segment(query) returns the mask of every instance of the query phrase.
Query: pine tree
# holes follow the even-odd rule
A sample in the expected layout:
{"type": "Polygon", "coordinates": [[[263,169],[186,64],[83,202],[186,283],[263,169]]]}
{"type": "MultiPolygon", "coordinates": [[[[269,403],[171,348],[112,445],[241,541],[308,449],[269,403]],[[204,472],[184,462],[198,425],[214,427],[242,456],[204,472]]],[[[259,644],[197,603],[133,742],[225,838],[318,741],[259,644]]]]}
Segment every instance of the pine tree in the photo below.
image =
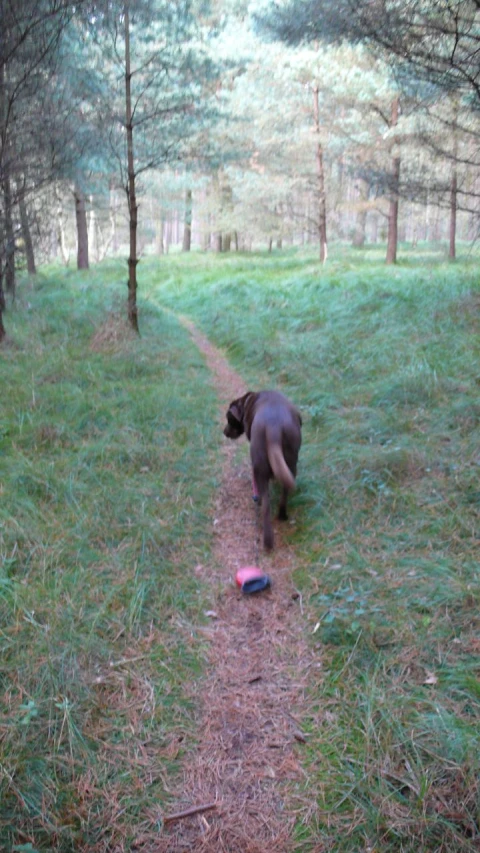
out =
{"type": "Polygon", "coordinates": [[[193,135],[198,135],[199,127],[211,121],[212,113],[205,101],[204,80],[214,74],[214,65],[202,45],[194,7],[186,0],[123,0],[117,4],[107,4],[101,17],[95,19],[93,30],[100,46],[104,70],[108,72],[109,86],[105,93],[102,106],[103,121],[107,117],[111,158],[116,163],[128,202],[130,229],[130,250],[128,262],[128,319],[133,328],[138,331],[136,267],[138,263],[137,238],[138,216],[138,180],[148,171],[190,155],[189,142],[193,135]]]}
{"type": "MultiPolygon", "coordinates": [[[[28,219],[28,198],[33,191],[37,192],[52,174],[53,152],[49,137],[50,131],[45,120],[45,101],[54,69],[61,35],[74,13],[74,4],[66,0],[21,0],[15,3],[0,0],[1,37],[0,42],[0,337],[5,333],[1,315],[5,308],[4,289],[15,297],[16,238],[22,230],[30,252],[29,268],[34,269],[28,219]]],[[[55,122],[55,114],[51,115],[51,123],[55,122]]]]}

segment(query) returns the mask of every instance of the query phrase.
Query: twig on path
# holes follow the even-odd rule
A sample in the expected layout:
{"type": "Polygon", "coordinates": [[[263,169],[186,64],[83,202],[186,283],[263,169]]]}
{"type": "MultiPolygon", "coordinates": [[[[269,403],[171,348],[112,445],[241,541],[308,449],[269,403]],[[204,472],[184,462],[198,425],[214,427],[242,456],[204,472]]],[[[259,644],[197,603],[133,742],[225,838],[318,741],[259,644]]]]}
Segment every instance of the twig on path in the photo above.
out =
{"type": "Polygon", "coordinates": [[[163,823],[165,824],[194,815],[198,813],[213,809],[217,807],[217,802],[212,802],[214,803],[204,804],[192,807],[183,811],[168,815],[163,818],[163,823]]]}

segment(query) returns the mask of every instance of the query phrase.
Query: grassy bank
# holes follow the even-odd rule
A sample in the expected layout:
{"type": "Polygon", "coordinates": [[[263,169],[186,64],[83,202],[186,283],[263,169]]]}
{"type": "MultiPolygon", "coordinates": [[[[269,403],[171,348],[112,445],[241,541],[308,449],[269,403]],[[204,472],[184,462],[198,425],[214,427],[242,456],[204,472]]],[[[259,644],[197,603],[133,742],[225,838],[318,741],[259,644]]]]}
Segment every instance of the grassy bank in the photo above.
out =
{"type": "Polygon", "coordinates": [[[298,816],[297,839],[299,851],[445,852],[479,850],[479,559],[479,359],[480,293],[475,259],[466,257],[451,266],[419,249],[394,268],[384,267],[382,249],[347,253],[337,249],[324,269],[309,253],[237,256],[191,255],[146,260],[139,266],[141,339],[131,339],[124,325],[125,266],[111,261],[88,274],[46,270],[34,285],[20,286],[18,304],[4,317],[10,341],[0,351],[0,646],[2,655],[0,725],[0,849],[61,852],[153,849],[183,746],[195,736],[195,688],[203,668],[202,623],[210,592],[200,586],[194,567],[210,559],[211,514],[221,438],[210,414],[216,402],[209,374],[184,329],[159,305],[190,316],[227,355],[252,388],[275,386],[292,397],[304,414],[304,436],[290,535],[299,559],[294,580],[302,596],[299,614],[321,665],[312,674],[305,727],[308,744],[298,746],[307,773],[297,792],[306,809],[298,816]]]}
{"type": "Polygon", "coordinates": [[[166,779],[183,744],[194,735],[192,688],[203,664],[202,645],[196,634],[206,603],[193,568],[209,559],[210,508],[215,482],[216,441],[209,412],[216,400],[202,359],[182,328],[152,305],[141,305],[142,339],[132,339],[117,309],[125,290],[125,265],[108,264],[93,273],[43,272],[33,286],[21,284],[17,304],[4,316],[10,340],[0,351],[0,559],[0,646],[1,650],[0,763],[0,849],[29,851],[120,850],[156,837],[168,794],[166,779]]]}
{"type": "Polygon", "coordinates": [[[298,824],[299,849],[307,851],[450,851],[478,849],[480,835],[478,774],[480,689],[478,654],[480,649],[478,529],[480,500],[479,473],[480,295],[476,259],[466,256],[453,266],[419,249],[394,268],[384,266],[380,251],[340,253],[322,269],[313,255],[285,254],[220,258],[172,257],[166,265],[146,265],[142,273],[153,298],[191,316],[226,354],[254,388],[272,386],[290,395],[303,411],[305,424],[298,489],[292,503],[298,564],[296,581],[302,593],[306,625],[322,666],[322,677],[311,687],[305,799],[319,791],[317,808],[298,824]]]}

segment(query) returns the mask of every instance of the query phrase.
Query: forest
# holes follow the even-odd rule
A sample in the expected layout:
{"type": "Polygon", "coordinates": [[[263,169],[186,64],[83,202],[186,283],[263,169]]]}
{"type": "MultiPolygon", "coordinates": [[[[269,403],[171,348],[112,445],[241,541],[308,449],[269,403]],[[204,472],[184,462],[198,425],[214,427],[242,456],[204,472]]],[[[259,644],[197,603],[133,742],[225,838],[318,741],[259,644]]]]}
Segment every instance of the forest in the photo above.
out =
{"type": "Polygon", "coordinates": [[[136,267],[142,255],[167,253],[172,246],[223,252],[315,244],[324,263],[330,241],[348,241],[357,247],[386,241],[386,262],[395,263],[399,242],[446,242],[449,258],[455,258],[457,240],[476,241],[478,226],[479,185],[478,128],[479,91],[477,2],[385,3],[323,3],[167,2],[97,3],[56,0],[3,3],[0,72],[0,305],[14,295],[16,271],[25,269],[34,276],[37,265],[53,260],[83,269],[109,255],[128,252],[129,322],[136,324],[136,267]]]}
{"type": "Polygon", "coordinates": [[[480,849],[479,486],[480,281],[478,277],[480,193],[480,1],[465,0],[0,0],[0,840],[1,853],[472,853],[480,849]],[[283,392],[299,410],[303,424],[298,473],[286,521],[274,520],[274,550],[263,549],[247,440],[229,441],[223,434],[228,403],[243,393],[264,388],[283,392]],[[238,569],[253,566],[269,575],[270,587],[247,596],[236,581],[238,569]]]}

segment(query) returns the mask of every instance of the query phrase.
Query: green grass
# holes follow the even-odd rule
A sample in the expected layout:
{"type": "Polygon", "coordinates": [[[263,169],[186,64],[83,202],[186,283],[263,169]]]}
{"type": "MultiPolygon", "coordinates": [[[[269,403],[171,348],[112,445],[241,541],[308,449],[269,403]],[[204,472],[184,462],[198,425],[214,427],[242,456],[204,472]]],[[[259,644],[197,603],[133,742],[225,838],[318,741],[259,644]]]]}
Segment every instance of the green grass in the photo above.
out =
{"type": "Polygon", "coordinates": [[[194,566],[209,559],[210,504],[216,484],[215,439],[205,401],[214,406],[214,391],[202,359],[181,326],[150,304],[141,304],[142,338],[132,339],[116,314],[126,272],[121,265],[108,264],[88,275],[52,271],[41,274],[32,291],[20,289],[19,303],[4,316],[10,343],[0,351],[2,408],[0,418],[0,645],[2,660],[0,679],[0,849],[49,851],[127,849],[143,833],[159,831],[155,825],[168,799],[163,779],[187,731],[194,732],[191,686],[204,666],[202,643],[194,640],[207,598],[196,579],[194,566]]]}
{"type": "Polygon", "coordinates": [[[299,819],[295,837],[301,852],[447,853],[479,850],[479,561],[480,293],[476,258],[465,255],[453,266],[425,246],[407,254],[395,268],[384,266],[382,247],[359,252],[333,246],[325,268],[308,252],[218,256],[195,254],[145,260],[139,267],[141,339],[130,339],[114,312],[124,310],[126,267],[109,261],[87,275],[47,269],[33,287],[20,285],[18,304],[4,317],[11,344],[2,349],[0,432],[0,653],[0,849],[61,852],[131,850],[140,837],[153,844],[184,737],[196,734],[193,686],[203,670],[204,651],[198,631],[210,592],[200,587],[193,568],[210,560],[211,509],[218,470],[218,435],[209,415],[216,396],[202,359],[170,312],[188,315],[226,354],[252,388],[275,387],[290,395],[305,416],[297,489],[291,503],[291,536],[298,562],[294,580],[302,595],[304,626],[318,659],[306,707],[307,746],[299,746],[306,774],[297,794],[309,804],[307,821],[299,819]]]}
{"type": "Polygon", "coordinates": [[[430,252],[402,253],[402,262],[393,268],[383,265],[381,250],[354,252],[338,247],[324,268],[308,253],[248,256],[172,258],[167,266],[149,265],[143,272],[158,301],[192,317],[240,370],[253,389],[270,386],[286,392],[304,414],[304,438],[297,491],[292,502],[298,563],[295,580],[302,593],[307,624],[324,676],[311,686],[305,799],[322,790],[312,822],[298,825],[299,849],[339,851],[445,851],[478,849],[480,834],[479,772],[480,646],[478,531],[479,527],[480,345],[480,292],[477,257],[464,256],[453,266],[430,252]]]}

